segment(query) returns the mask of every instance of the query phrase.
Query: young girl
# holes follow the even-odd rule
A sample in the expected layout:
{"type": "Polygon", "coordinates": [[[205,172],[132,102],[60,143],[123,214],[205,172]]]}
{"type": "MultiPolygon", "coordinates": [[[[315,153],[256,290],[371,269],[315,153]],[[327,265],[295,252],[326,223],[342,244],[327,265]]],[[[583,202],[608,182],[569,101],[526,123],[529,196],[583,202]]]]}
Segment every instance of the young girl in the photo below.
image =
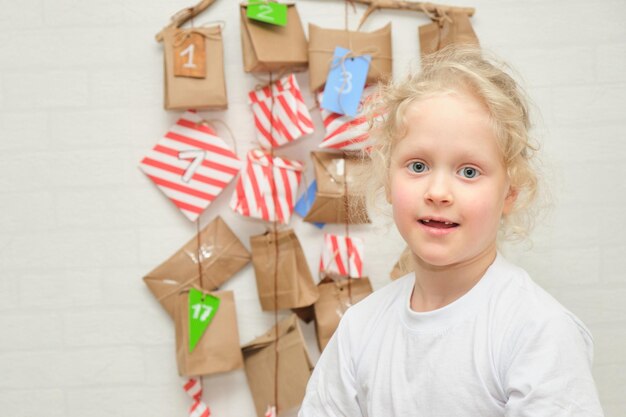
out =
{"type": "Polygon", "coordinates": [[[524,270],[508,262],[497,252],[496,235],[522,235],[537,188],[537,176],[532,164],[533,149],[528,132],[530,126],[526,102],[514,80],[477,50],[454,46],[423,60],[421,72],[383,90],[381,100],[386,116],[374,125],[373,172],[382,174],[379,184],[392,208],[395,225],[413,253],[414,272],[388,285],[349,309],[322,355],[311,379],[298,417],[378,417],[439,416],[444,417],[547,416],[603,416],[591,370],[593,351],[592,336],[582,322],[530,279],[524,270]]]}

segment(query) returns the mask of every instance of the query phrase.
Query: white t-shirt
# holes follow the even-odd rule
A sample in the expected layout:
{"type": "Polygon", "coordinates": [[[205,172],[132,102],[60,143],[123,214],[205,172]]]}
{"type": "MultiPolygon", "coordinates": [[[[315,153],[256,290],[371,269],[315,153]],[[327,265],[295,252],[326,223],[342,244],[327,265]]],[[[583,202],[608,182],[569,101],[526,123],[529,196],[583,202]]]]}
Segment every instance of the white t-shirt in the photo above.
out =
{"type": "Polygon", "coordinates": [[[593,343],[591,335],[582,322],[530,279],[525,271],[511,264],[499,254],[478,283],[462,297],[440,309],[420,313],[410,310],[410,298],[414,284],[414,274],[410,274],[380,289],[348,310],[317,364],[309,383],[298,417],[472,417],[571,416],[590,417],[603,416],[591,370],[593,343]]]}

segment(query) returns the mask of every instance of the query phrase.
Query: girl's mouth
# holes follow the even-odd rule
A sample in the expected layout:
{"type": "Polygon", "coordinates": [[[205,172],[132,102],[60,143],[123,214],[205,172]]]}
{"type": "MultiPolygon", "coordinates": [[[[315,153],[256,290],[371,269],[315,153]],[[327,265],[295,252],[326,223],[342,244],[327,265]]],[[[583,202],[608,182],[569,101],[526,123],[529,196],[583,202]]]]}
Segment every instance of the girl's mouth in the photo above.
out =
{"type": "Polygon", "coordinates": [[[459,226],[459,224],[453,222],[445,221],[429,220],[424,219],[418,221],[425,226],[434,228],[443,229],[453,228],[459,226]]]}

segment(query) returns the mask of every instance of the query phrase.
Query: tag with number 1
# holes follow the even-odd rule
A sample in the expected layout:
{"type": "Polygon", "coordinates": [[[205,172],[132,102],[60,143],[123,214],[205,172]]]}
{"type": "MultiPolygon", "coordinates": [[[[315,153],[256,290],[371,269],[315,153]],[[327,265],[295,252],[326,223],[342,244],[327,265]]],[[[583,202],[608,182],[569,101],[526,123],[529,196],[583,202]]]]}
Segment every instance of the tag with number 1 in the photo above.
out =
{"type": "Polygon", "coordinates": [[[205,332],[216,312],[220,303],[220,299],[210,294],[206,294],[198,290],[191,288],[189,292],[188,302],[189,306],[189,352],[191,353],[205,332]]]}
{"type": "Polygon", "coordinates": [[[341,47],[336,47],[334,53],[333,59],[324,90],[321,107],[332,112],[347,115],[351,117],[356,117],[359,104],[364,88],[371,59],[371,55],[349,56],[344,59],[343,57],[351,51],[341,47]]]}
{"type": "Polygon", "coordinates": [[[174,46],[173,56],[174,54],[174,76],[197,78],[206,78],[206,66],[205,39],[203,35],[195,32],[179,32],[178,36],[174,39],[181,38],[180,44],[174,46]]]}
{"type": "Polygon", "coordinates": [[[287,5],[274,2],[259,2],[249,3],[247,7],[247,16],[248,18],[280,26],[286,26],[287,22],[287,5]]]}

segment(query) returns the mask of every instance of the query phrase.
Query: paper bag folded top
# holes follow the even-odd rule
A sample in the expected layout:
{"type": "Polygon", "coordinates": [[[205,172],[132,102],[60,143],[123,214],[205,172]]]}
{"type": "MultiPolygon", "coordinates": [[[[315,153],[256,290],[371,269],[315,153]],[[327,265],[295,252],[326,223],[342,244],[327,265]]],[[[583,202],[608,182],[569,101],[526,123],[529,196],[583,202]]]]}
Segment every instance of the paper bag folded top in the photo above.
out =
{"type": "Polygon", "coordinates": [[[373,292],[371,284],[367,277],[363,277],[358,279],[347,279],[335,280],[327,278],[321,281],[318,287],[320,292],[320,296],[318,300],[314,305],[316,331],[318,346],[321,352],[325,348],[338,326],[341,318],[347,309],[363,299],[373,292]]]}
{"type": "Polygon", "coordinates": [[[244,66],[245,72],[266,72],[282,70],[297,71],[306,69],[308,61],[307,50],[307,42],[295,4],[287,4],[287,26],[274,25],[249,19],[246,15],[247,5],[242,4],[240,9],[241,17],[241,35],[244,66]]]}
{"type": "Polygon", "coordinates": [[[299,241],[293,229],[287,229],[282,231],[265,233],[261,235],[251,236],[250,240],[252,252],[252,257],[261,307],[265,311],[271,311],[279,309],[294,308],[309,306],[315,302],[319,295],[317,288],[314,282],[303,251],[299,241]]]}
{"type": "Polygon", "coordinates": [[[198,237],[196,236],[190,240],[186,244],[167,260],[149,273],[143,279],[150,290],[173,319],[175,310],[176,296],[179,292],[195,285],[209,291],[218,288],[249,262],[251,258],[250,254],[238,238],[221,218],[217,217],[200,232],[200,247],[198,251],[198,237]],[[200,257],[200,261],[202,269],[202,281],[201,283],[198,269],[198,253],[200,257]]]}
{"type": "Polygon", "coordinates": [[[451,44],[469,44],[478,46],[479,42],[473,29],[468,15],[464,13],[448,13],[437,21],[419,27],[420,53],[422,57],[434,52],[438,51],[451,44]]]}
{"type": "Polygon", "coordinates": [[[371,55],[372,60],[368,71],[366,84],[375,83],[380,80],[385,81],[391,78],[392,71],[391,23],[380,29],[372,32],[351,31],[336,29],[325,29],[309,23],[309,66],[310,90],[313,92],[319,89],[325,84],[335,49],[338,46],[349,49],[355,55],[371,55]]]}
{"type": "Polygon", "coordinates": [[[209,325],[192,352],[189,352],[189,317],[188,290],[184,290],[176,294],[175,328],[176,338],[176,352],[178,369],[180,376],[196,376],[220,373],[242,368],[244,363],[240,348],[240,342],[237,323],[233,291],[221,291],[210,293],[220,299],[219,307],[209,325]]]}
{"type": "Polygon", "coordinates": [[[314,203],[304,220],[308,222],[331,223],[369,223],[370,221],[367,213],[363,191],[357,180],[367,166],[369,159],[365,159],[361,156],[346,152],[341,153],[319,152],[312,152],[311,154],[314,164],[316,180],[318,189],[314,203]]]}
{"type": "Polygon", "coordinates": [[[277,408],[279,412],[286,411],[300,405],[304,397],[306,387],[313,367],[307,350],[303,335],[296,316],[292,315],[278,323],[278,342],[276,338],[276,326],[271,329],[263,335],[242,347],[247,378],[254,401],[258,417],[263,417],[268,404],[274,404],[274,394],[276,362],[276,348],[278,352],[278,401],[277,408]]]}
{"type": "Polygon", "coordinates": [[[164,108],[169,110],[174,109],[227,109],[227,103],[221,26],[201,27],[187,29],[168,28],[163,30],[164,60],[164,108]],[[205,48],[204,55],[206,62],[206,76],[202,78],[176,76],[174,72],[174,48],[181,37],[191,32],[199,34],[205,38],[204,44],[205,48]]]}

